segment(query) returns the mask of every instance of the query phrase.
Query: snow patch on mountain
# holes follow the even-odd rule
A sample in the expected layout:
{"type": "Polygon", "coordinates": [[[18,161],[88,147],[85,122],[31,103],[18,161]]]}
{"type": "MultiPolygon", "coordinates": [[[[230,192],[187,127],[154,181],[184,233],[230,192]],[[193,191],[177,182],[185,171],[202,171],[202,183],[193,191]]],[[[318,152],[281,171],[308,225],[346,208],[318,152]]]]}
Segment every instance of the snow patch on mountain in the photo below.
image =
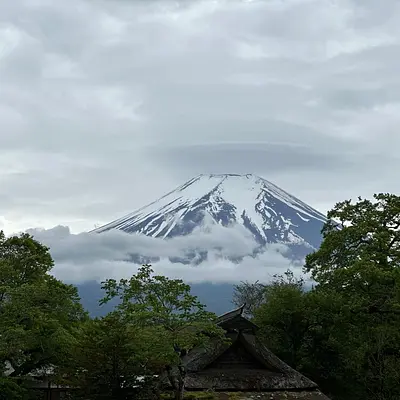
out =
{"type": "Polygon", "coordinates": [[[153,237],[167,239],[192,233],[194,229],[213,223],[228,226],[235,224],[240,224],[249,231],[261,246],[270,243],[279,243],[302,247],[304,255],[319,247],[321,240],[321,229],[326,220],[324,215],[272,183],[258,176],[251,174],[242,175],[236,174],[215,174],[211,175],[200,175],[192,179],[153,202],[117,220],[98,228],[93,231],[99,233],[115,229],[130,233],[135,233],[153,237]]]}

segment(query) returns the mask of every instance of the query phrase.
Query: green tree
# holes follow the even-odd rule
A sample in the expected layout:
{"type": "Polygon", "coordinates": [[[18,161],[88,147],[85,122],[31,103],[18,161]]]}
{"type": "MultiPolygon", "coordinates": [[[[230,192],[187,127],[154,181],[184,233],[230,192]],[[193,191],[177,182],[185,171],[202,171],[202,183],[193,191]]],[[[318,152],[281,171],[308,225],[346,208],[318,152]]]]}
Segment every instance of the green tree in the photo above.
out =
{"type": "Polygon", "coordinates": [[[240,283],[234,286],[233,298],[232,300],[233,304],[239,307],[245,304],[244,312],[250,317],[254,316],[255,310],[259,308],[263,304],[266,285],[258,281],[254,282],[242,281],[240,283]]]}
{"type": "Polygon", "coordinates": [[[263,302],[254,312],[254,321],[260,328],[258,333],[272,351],[290,365],[318,383],[323,391],[334,398],[333,394],[354,393],[354,382],[347,386],[348,378],[342,369],[342,356],[348,343],[346,336],[348,332],[347,320],[341,297],[333,292],[322,292],[314,289],[307,291],[303,278],[296,278],[289,269],[284,275],[275,275],[273,281],[265,285],[263,298],[263,302]]]}
{"type": "Polygon", "coordinates": [[[0,376],[0,400],[24,400],[24,396],[26,395],[26,392],[23,387],[20,386],[14,379],[6,378],[0,376]]]}
{"type": "Polygon", "coordinates": [[[307,256],[304,272],[309,273],[317,284],[310,292],[303,291],[300,285],[292,284],[285,278],[274,282],[264,290],[262,305],[254,310],[255,320],[272,349],[287,362],[320,384],[321,388],[335,400],[365,399],[392,400],[400,398],[400,311],[400,264],[400,197],[389,194],[377,194],[372,201],[359,198],[357,202],[347,201],[339,203],[328,214],[328,221],[323,230],[323,241],[319,250],[307,256]]]}
{"type": "Polygon", "coordinates": [[[347,302],[339,293],[329,290],[320,290],[316,288],[304,294],[304,301],[306,310],[307,330],[304,335],[301,352],[302,357],[299,366],[300,371],[318,383],[323,391],[333,399],[359,399],[363,397],[357,397],[359,390],[359,382],[354,379],[354,371],[347,361],[352,358],[354,346],[353,340],[358,341],[357,328],[353,323],[347,302]]]}
{"type": "Polygon", "coordinates": [[[205,306],[199,302],[197,298],[190,294],[190,286],[178,279],[170,279],[164,276],[154,275],[150,265],[144,265],[128,280],[123,278],[118,282],[112,279],[103,282],[103,288],[106,292],[106,297],[102,300],[102,304],[118,296],[122,301],[116,309],[126,322],[133,324],[147,332],[153,348],[144,349],[140,352],[143,359],[147,359],[149,364],[158,366],[160,372],[165,369],[175,394],[176,399],[182,399],[184,391],[185,371],[181,361],[181,356],[196,345],[206,345],[212,336],[223,336],[223,331],[215,325],[215,314],[205,311],[205,306]]]}
{"type": "Polygon", "coordinates": [[[41,369],[51,368],[60,364],[68,354],[68,348],[75,339],[76,327],[87,317],[80,304],[76,288],[71,285],[67,285],[59,281],[49,274],[53,266],[53,262],[48,248],[44,246],[27,234],[6,238],[3,232],[0,232],[0,363],[4,366],[7,362],[12,368],[7,372],[8,378],[23,377],[36,370],[41,369]]]}
{"type": "Polygon", "coordinates": [[[148,332],[145,332],[132,324],[127,323],[120,313],[113,312],[104,317],[88,321],[81,326],[78,340],[72,348],[70,359],[59,372],[61,376],[59,382],[76,388],[75,397],[90,400],[120,400],[138,398],[144,394],[146,387],[139,378],[150,374],[149,365],[145,363],[146,348],[153,345],[152,336],[147,336],[148,332]]]}
{"type": "Polygon", "coordinates": [[[385,400],[399,399],[400,395],[400,388],[398,384],[400,380],[400,213],[400,197],[390,194],[376,194],[373,201],[359,198],[355,203],[349,200],[337,204],[328,214],[328,222],[323,230],[323,241],[320,249],[306,258],[305,271],[310,274],[318,284],[316,289],[317,293],[333,293],[343,299],[342,315],[347,315],[347,322],[339,329],[334,334],[343,336],[343,330],[347,329],[345,341],[347,345],[342,347],[342,356],[345,360],[342,371],[351,371],[352,378],[363,391],[357,398],[385,400]]]}
{"type": "Polygon", "coordinates": [[[323,241],[319,250],[307,256],[306,260],[305,269],[320,286],[326,285],[341,291],[345,290],[348,295],[375,301],[368,310],[375,313],[400,313],[398,306],[398,284],[400,260],[400,197],[389,194],[374,195],[375,202],[359,198],[355,204],[350,200],[339,203],[328,214],[328,221],[323,230],[323,241]]]}
{"type": "Polygon", "coordinates": [[[282,286],[296,287],[303,290],[304,284],[303,278],[296,278],[291,270],[289,268],[283,275],[277,274],[273,275],[273,279],[271,283],[262,283],[258,280],[254,283],[246,281],[242,281],[238,284],[234,285],[234,289],[232,302],[238,307],[245,305],[245,312],[249,317],[253,317],[256,310],[265,303],[267,294],[271,289],[271,287],[282,286]]]}
{"type": "Polygon", "coordinates": [[[294,368],[298,368],[301,360],[301,352],[303,341],[309,325],[309,321],[303,279],[297,279],[291,270],[287,270],[284,275],[275,275],[273,282],[264,286],[264,301],[259,307],[254,310],[254,322],[261,328],[260,333],[267,341],[271,349],[294,368]]]}

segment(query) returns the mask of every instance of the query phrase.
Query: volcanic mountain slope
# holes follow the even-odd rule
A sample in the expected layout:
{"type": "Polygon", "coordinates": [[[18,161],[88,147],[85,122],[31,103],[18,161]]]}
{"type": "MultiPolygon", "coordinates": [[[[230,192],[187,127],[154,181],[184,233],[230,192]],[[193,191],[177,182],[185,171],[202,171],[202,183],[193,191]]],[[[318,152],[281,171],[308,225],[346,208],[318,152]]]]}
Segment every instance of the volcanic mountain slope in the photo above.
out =
{"type": "Polygon", "coordinates": [[[324,215],[265,179],[251,174],[242,175],[234,174],[222,175],[200,175],[192,179],[155,201],[113,222],[97,228],[94,232],[101,233],[112,229],[116,229],[131,233],[139,233],[157,238],[172,238],[182,235],[187,235],[208,220],[226,226],[233,224],[240,224],[250,231],[260,246],[270,243],[279,243],[303,248],[302,256],[319,247],[321,240],[321,230],[326,220],[324,215]]]}
{"type": "MultiPolygon", "coordinates": [[[[100,233],[115,229],[134,234],[138,233],[161,239],[169,239],[192,233],[196,228],[207,229],[208,224],[220,224],[225,226],[239,224],[254,236],[256,252],[250,256],[257,256],[258,252],[263,252],[263,247],[269,243],[284,243],[289,251],[284,255],[292,261],[302,261],[304,256],[320,246],[322,237],[320,232],[326,220],[324,215],[265,179],[249,174],[245,175],[227,174],[225,175],[199,175],[152,203],[122,218],[98,228],[92,232],[100,233]]],[[[231,302],[233,290],[233,283],[214,284],[207,282],[195,283],[191,282],[192,291],[209,310],[221,314],[233,308],[231,302]]],[[[89,310],[92,316],[105,315],[114,305],[109,305],[102,309],[98,308],[98,300],[104,296],[99,284],[95,282],[86,282],[78,286],[83,303],[89,310]]],[[[169,261],[190,265],[198,265],[209,256],[200,248],[201,258],[196,250],[192,253],[189,248],[187,254],[178,254],[169,261]]],[[[131,254],[131,261],[136,264],[148,262],[155,263],[161,259],[142,254],[131,254]]],[[[239,263],[248,253],[231,261],[239,263]]]]}

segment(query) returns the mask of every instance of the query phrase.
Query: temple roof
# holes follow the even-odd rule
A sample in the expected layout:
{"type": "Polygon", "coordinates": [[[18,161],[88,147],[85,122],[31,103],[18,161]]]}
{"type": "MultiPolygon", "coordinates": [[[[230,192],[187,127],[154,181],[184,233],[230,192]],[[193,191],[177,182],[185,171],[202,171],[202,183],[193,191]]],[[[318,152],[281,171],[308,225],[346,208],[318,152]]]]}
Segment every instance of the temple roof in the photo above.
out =
{"type": "Polygon", "coordinates": [[[225,321],[242,315],[246,304],[244,303],[243,305],[235,309],[221,315],[217,317],[217,323],[220,323],[225,321]]]}
{"type": "MultiPolygon", "coordinates": [[[[241,392],[251,392],[308,393],[302,400],[329,399],[320,392],[316,383],[312,381],[291,367],[272,353],[259,338],[254,335],[258,327],[242,315],[245,305],[217,317],[216,323],[227,332],[225,340],[218,338],[212,339],[207,345],[194,348],[181,358],[181,364],[186,372],[185,381],[185,389],[190,391],[207,390],[222,392],[236,391],[241,392]]],[[[169,386],[167,377],[164,373],[163,381],[169,386]]]]}
{"type": "Polygon", "coordinates": [[[233,310],[221,315],[217,318],[216,322],[219,326],[227,331],[237,330],[240,331],[251,331],[255,332],[258,328],[255,324],[243,316],[243,312],[246,304],[243,305],[233,310]]]}
{"type": "Polygon", "coordinates": [[[184,387],[189,390],[201,390],[210,389],[220,391],[244,391],[257,390],[262,391],[285,390],[308,390],[317,389],[317,385],[307,378],[293,369],[277,357],[258,340],[253,334],[241,332],[227,333],[228,343],[220,340],[215,340],[207,346],[194,349],[181,359],[187,373],[184,387]]]}

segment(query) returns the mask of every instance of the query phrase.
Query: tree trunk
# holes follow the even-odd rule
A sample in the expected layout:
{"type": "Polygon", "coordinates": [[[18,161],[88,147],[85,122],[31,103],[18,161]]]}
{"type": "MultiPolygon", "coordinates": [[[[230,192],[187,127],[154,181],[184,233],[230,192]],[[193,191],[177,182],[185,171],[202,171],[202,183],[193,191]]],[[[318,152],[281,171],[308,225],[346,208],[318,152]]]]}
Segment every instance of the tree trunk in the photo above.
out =
{"type": "Polygon", "coordinates": [[[168,378],[171,384],[174,394],[174,399],[177,400],[183,400],[184,396],[184,391],[185,377],[186,373],[184,368],[181,364],[180,366],[173,368],[169,365],[166,369],[168,378]]]}
{"type": "Polygon", "coordinates": [[[183,400],[184,396],[184,385],[180,383],[176,391],[175,392],[175,400],[183,400]]]}
{"type": "Polygon", "coordinates": [[[175,392],[177,390],[177,386],[174,375],[173,375],[172,371],[172,367],[168,366],[166,368],[168,378],[172,388],[175,392]]]}
{"type": "Polygon", "coordinates": [[[185,377],[186,373],[185,369],[183,365],[179,365],[178,368],[177,384],[177,388],[175,394],[175,400],[183,400],[184,396],[184,391],[185,377]]]}

